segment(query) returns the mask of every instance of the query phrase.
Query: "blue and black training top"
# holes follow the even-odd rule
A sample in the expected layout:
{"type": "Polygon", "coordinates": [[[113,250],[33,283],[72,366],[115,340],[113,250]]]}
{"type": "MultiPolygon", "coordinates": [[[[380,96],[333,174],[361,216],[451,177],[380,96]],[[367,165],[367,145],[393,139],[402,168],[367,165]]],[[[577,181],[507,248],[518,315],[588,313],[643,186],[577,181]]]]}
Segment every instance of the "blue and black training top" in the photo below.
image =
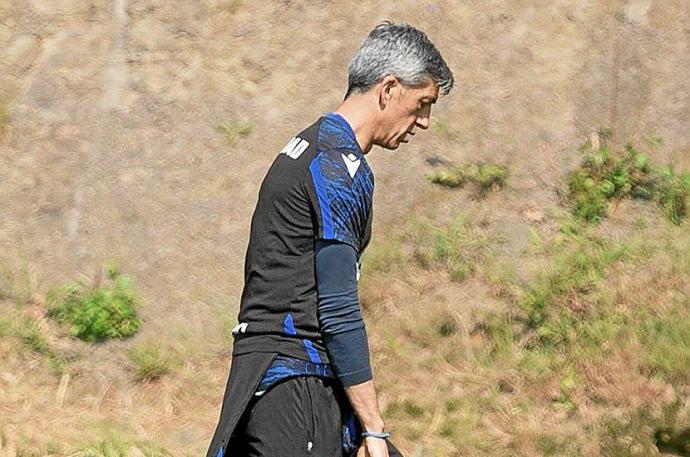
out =
{"type": "Polygon", "coordinates": [[[275,353],[316,363],[329,363],[319,326],[315,260],[316,240],[335,240],[353,246],[359,257],[365,249],[371,235],[372,205],[374,178],[349,124],[340,115],[329,113],[288,142],[271,166],[261,186],[257,205],[252,219],[250,238],[245,260],[245,281],[238,319],[239,323],[234,330],[235,339],[233,355],[257,352],[275,353]]]}

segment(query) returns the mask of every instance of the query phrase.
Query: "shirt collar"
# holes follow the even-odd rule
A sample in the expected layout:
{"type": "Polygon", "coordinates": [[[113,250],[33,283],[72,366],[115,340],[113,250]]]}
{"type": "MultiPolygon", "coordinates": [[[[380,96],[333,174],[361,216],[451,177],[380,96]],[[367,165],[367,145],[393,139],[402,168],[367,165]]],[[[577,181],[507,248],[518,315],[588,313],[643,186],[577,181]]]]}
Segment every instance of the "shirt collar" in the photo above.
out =
{"type": "Polygon", "coordinates": [[[356,143],[356,136],[351,126],[346,119],[339,114],[334,112],[330,112],[325,115],[325,117],[338,125],[350,136],[352,140],[356,143]]]}

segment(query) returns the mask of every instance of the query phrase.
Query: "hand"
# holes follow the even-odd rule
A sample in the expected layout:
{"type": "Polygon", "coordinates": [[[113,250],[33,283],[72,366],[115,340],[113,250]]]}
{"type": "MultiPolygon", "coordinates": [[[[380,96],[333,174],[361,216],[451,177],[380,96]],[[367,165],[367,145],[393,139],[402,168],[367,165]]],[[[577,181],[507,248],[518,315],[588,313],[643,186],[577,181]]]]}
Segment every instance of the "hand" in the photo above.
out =
{"type": "MultiPolygon", "coordinates": [[[[378,438],[368,437],[370,438],[365,438],[360,448],[360,452],[363,448],[364,450],[363,457],[389,457],[387,444],[386,440],[378,438]]],[[[357,457],[361,457],[358,451],[357,457]]]]}

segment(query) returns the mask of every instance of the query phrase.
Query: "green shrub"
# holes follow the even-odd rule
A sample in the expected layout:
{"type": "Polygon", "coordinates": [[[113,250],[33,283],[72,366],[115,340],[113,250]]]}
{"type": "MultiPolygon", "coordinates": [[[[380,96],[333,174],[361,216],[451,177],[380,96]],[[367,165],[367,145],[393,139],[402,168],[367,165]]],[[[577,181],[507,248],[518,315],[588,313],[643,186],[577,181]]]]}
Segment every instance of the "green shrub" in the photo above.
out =
{"type": "Polygon", "coordinates": [[[129,357],[134,365],[134,377],[137,382],[148,381],[154,381],[170,373],[174,367],[178,362],[177,358],[173,352],[165,349],[157,342],[150,341],[141,344],[130,351],[129,357]]]}
{"type": "Polygon", "coordinates": [[[478,189],[480,193],[485,193],[494,189],[498,190],[505,187],[509,174],[508,170],[504,165],[490,164],[468,164],[470,165],[457,166],[437,171],[429,175],[428,179],[433,183],[452,188],[461,187],[468,182],[473,183],[478,189]]]}
{"type": "Polygon", "coordinates": [[[567,175],[569,197],[574,215],[589,222],[597,222],[606,216],[610,200],[629,197],[638,199],[655,200],[664,208],[670,221],[678,225],[687,216],[690,197],[690,174],[686,173],[677,175],[670,166],[658,168],[653,165],[648,155],[640,152],[629,144],[623,152],[610,151],[606,145],[596,151],[583,146],[584,157],[579,167],[567,175]]]}
{"type": "Polygon", "coordinates": [[[140,301],[128,276],[119,274],[116,270],[109,270],[108,275],[111,285],[103,287],[93,288],[81,283],[73,283],[51,290],[47,295],[47,301],[50,307],[48,314],[62,324],[67,326],[71,335],[90,342],[96,342],[111,338],[125,338],[133,335],[141,328],[141,323],[137,315],[136,309],[140,301]]]}
{"type": "Polygon", "coordinates": [[[254,130],[254,125],[248,121],[237,121],[235,122],[225,122],[220,124],[216,127],[217,131],[221,134],[228,145],[233,145],[242,137],[248,136],[254,130]]]}
{"type": "Polygon", "coordinates": [[[432,183],[451,188],[461,187],[466,183],[466,178],[462,171],[462,168],[458,167],[448,169],[440,170],[429,175],[428,178],[432,183]]]}

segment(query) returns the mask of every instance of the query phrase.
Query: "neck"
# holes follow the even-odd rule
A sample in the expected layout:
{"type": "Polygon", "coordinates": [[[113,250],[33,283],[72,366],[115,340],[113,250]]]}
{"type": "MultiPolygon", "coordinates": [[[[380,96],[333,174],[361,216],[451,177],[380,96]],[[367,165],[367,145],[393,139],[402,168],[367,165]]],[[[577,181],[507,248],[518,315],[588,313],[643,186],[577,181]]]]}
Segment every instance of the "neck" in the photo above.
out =
{"type": "Polygon", "coordinates": [[[334,112],[342,116],[351,126],[355,134],[357,142],[364,154],[368,153],[373,145],[375,130],[376,111],[370,108],[371,100],[364,94],[354,94],[344,100],[338,108],[334,112]]]}

